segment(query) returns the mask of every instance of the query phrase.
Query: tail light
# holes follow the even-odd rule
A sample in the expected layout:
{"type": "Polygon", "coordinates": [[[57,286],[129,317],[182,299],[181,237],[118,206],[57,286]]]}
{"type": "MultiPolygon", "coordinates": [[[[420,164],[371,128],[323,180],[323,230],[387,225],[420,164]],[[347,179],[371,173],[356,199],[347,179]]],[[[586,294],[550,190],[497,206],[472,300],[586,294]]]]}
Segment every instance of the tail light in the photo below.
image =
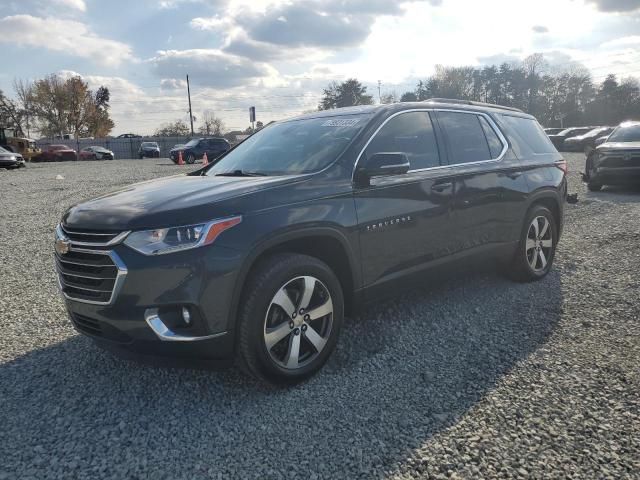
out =
{"type": "Polygon", "coordinates": [[[568,173],[568,168],[566,160],[562,159],[564,160],[562,160],[555,162],[555,166],[561,170],[566,174],[568,173]]]}

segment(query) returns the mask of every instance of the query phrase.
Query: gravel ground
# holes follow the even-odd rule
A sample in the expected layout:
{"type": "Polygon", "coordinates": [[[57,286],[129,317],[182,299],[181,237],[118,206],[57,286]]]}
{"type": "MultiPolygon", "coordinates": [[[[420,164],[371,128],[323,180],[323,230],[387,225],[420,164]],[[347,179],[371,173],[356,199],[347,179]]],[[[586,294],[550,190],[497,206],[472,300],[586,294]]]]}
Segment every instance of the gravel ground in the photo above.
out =
{"type": "Polygon", "coordinates": [[[128,183],[187,171],[164,160],[124,161],[34,165],[20,171],[0,171],[0,326],[0,479],[92,478],[189,479],[212,478],[508,478],[637,478],[640,467],[640,333],[638,292],[640,285],[640,190],[616,189],[588,194],[579,179],[583,156],[569,154],[571,191],[580,193],[580,203],[567,206],[566,225],[553,272],[543,281],[526,285],[512,283],[483,266],[421,286],[397,299],[371,307],[359,317],[348,320],[336,352],[325,369],[308,383],[291,390],[269,390],[233,371],[215,372],[153,368],[113,358],[73,331],[57,291],[52,259],[52,229],[67,205],[128,183]]]}

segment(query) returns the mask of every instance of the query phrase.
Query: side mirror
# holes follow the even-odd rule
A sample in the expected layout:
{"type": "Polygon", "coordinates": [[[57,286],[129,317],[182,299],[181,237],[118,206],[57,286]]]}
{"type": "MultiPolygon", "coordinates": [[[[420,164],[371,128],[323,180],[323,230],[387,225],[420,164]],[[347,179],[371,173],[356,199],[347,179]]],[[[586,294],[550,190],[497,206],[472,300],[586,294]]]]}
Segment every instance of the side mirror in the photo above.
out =
{"type": "Polygon", "coordinates": [[[377,153],[367,159],[363,165],[358,167],[356,174],[358,179],[366,184],[370,178],[378,176],[384,176],[404,174],[408,172],[410,168],[410,161],[405,153],[388,152],[390,153],[377,153]]]}
{"type": "Polygon", "coordinates": [[[598,146],[606,142],[608,137],[609,136],[602,136],[604,137],[597,138],[595,142],[595,146],[598,146]]]}

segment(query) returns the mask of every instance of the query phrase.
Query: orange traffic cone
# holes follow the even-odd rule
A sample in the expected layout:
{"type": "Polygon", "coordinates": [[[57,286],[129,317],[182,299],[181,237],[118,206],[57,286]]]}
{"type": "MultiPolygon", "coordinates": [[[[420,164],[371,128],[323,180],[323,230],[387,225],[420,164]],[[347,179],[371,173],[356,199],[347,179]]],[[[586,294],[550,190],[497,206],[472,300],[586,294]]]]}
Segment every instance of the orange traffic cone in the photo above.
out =
{"type": "Polygon", "coordinates": [[[202,162],[204,166],[208,165],[209,163],[207,155],[207,153],[205,152],[203,157],[203,161],[202,162]]]}
{"type": "Polygon", "coordinates": [[[178,158],[178,165],[183,165],[185,164],[183,159],[182,152],[183,151],[179,151],[178,158]]]}

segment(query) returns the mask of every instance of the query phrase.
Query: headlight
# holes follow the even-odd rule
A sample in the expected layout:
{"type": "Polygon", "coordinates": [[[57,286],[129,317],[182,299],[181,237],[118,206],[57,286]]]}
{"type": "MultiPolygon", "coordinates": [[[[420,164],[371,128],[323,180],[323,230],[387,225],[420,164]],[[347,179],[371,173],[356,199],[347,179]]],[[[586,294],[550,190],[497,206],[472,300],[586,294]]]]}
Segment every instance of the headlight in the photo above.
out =
{"type": "Polygon", "coordinates": [[[242,216],[231,217],[204,223],[192,225],[157,229],[133,232],[129,234],[124,243],[131,248],[145,255],[160,255],[199,247],[213,243],[222,232],[242,222],[242,216]]]}

